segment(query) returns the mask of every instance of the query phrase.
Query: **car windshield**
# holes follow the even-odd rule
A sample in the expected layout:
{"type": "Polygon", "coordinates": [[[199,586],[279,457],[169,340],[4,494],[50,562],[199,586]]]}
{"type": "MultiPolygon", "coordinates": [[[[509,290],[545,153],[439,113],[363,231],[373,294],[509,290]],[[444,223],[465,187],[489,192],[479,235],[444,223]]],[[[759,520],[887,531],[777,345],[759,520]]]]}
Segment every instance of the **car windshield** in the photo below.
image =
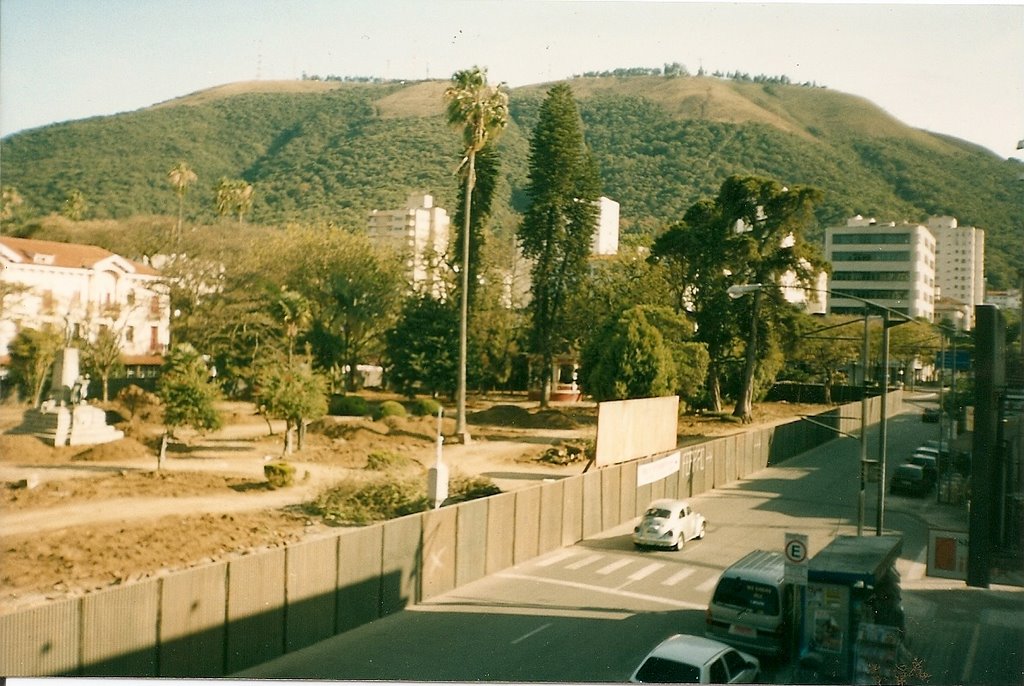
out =
{"type": "Polygon", "coordinates": [[[679,662],[659,657],[649,657],[635,675],[636,680],[643,683],[700,683],[700,667],[693,665],[679,662]]]}
{"type": "Polygon", "coordinates": [[[645,514],[645,517],[652,518],[670,518],[672,514],[671,510],[659,508],[649,508],[645,514]]]}
{"type": "Polygon", "coordinates": [[[895,475],[897,477],[911,480],[915,480],[921,478],[922,472],[920,468],[915,465],[905,465],[897,468],[895,475]]]}
{"type": "Polygon", "coordinates": [[[748,581],[742,579],[726,577],[720,580],[714,594],[713,602],[724,605],[740,608],[755,614],[776,615],[779,611],[779,594],[775,587],[765,584],[748,581]]]}

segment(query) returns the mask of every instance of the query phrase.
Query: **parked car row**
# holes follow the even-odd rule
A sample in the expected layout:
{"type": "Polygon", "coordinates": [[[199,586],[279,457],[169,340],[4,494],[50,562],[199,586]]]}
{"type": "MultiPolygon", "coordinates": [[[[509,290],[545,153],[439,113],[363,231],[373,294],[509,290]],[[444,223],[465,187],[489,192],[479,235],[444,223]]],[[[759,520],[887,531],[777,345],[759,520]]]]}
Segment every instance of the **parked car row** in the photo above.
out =
{"type": "Polygon", "coordinates": [[[894,472],[890,482],[890,493],[917,496],[922,496],[930,494],[938,481],[938,463],[940,452],[937,442],[930,442],[917,448],[913,454],[902,464],[898,466],[894,472]]]}

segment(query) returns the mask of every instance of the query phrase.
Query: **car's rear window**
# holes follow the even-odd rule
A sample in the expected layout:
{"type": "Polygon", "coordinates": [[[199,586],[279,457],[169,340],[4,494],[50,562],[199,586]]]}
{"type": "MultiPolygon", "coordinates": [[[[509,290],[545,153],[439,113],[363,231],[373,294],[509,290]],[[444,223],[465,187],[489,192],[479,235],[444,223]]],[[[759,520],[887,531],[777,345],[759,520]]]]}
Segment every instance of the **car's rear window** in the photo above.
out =
{"type": "Polygon", "coordinates": [[[645,514],[646,517],[657,518],[670,518],[672,514],[670,510],[665,509],[653,508],[649,508],[645,514]]]}
{"type": "Polygon", "coordinates": [[[644,663],[636,674],[637,681],[645,683],[700,683],[700,670],[698,666],[678,662],[658,657],[650,657],[644,663]]]}
{"type": "Polygon", "coordinates": [[[777,615],[779,611],[779,598],[778,589],[770,585],[729,577],[725,577],[720,580],[713,597],[713,603],[735,607],[757,614],[768,615],[777,615]]]}

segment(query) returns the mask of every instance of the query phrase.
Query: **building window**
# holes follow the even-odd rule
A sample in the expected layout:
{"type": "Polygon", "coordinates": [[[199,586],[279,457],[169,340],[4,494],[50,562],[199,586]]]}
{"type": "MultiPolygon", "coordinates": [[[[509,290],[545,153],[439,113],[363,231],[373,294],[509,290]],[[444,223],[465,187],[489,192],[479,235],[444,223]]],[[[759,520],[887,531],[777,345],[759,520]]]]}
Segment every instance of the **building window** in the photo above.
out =
{"type": "Polygon", "coordinates": [[[880,261],[907,262],[911,259],[909,251],[880,251],[876,252],[870,251],[835,251],[832,256],[832,262],[867,262],[880,261]]]}
{"type": "Polygon", "coordinates": [[[134,327],[131,326],[126,328],[125,334],[125,338],[126,342],[130,343],[134,343],[134,327]]]}

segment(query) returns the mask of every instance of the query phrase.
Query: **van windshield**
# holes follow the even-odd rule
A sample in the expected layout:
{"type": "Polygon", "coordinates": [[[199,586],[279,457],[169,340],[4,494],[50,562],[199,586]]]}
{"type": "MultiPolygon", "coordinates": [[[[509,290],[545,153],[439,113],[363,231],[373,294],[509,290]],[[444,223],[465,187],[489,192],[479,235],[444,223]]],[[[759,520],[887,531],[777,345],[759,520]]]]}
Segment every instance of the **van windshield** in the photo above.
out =
{"type": "Polygon", "coordinates": [[[734,578],[721,578],[714,594],[713,603],[739,608],[755,614],[770,615],[777,615],[779,611],[779,596],[777,588],[770,585],[734,578]]]}

